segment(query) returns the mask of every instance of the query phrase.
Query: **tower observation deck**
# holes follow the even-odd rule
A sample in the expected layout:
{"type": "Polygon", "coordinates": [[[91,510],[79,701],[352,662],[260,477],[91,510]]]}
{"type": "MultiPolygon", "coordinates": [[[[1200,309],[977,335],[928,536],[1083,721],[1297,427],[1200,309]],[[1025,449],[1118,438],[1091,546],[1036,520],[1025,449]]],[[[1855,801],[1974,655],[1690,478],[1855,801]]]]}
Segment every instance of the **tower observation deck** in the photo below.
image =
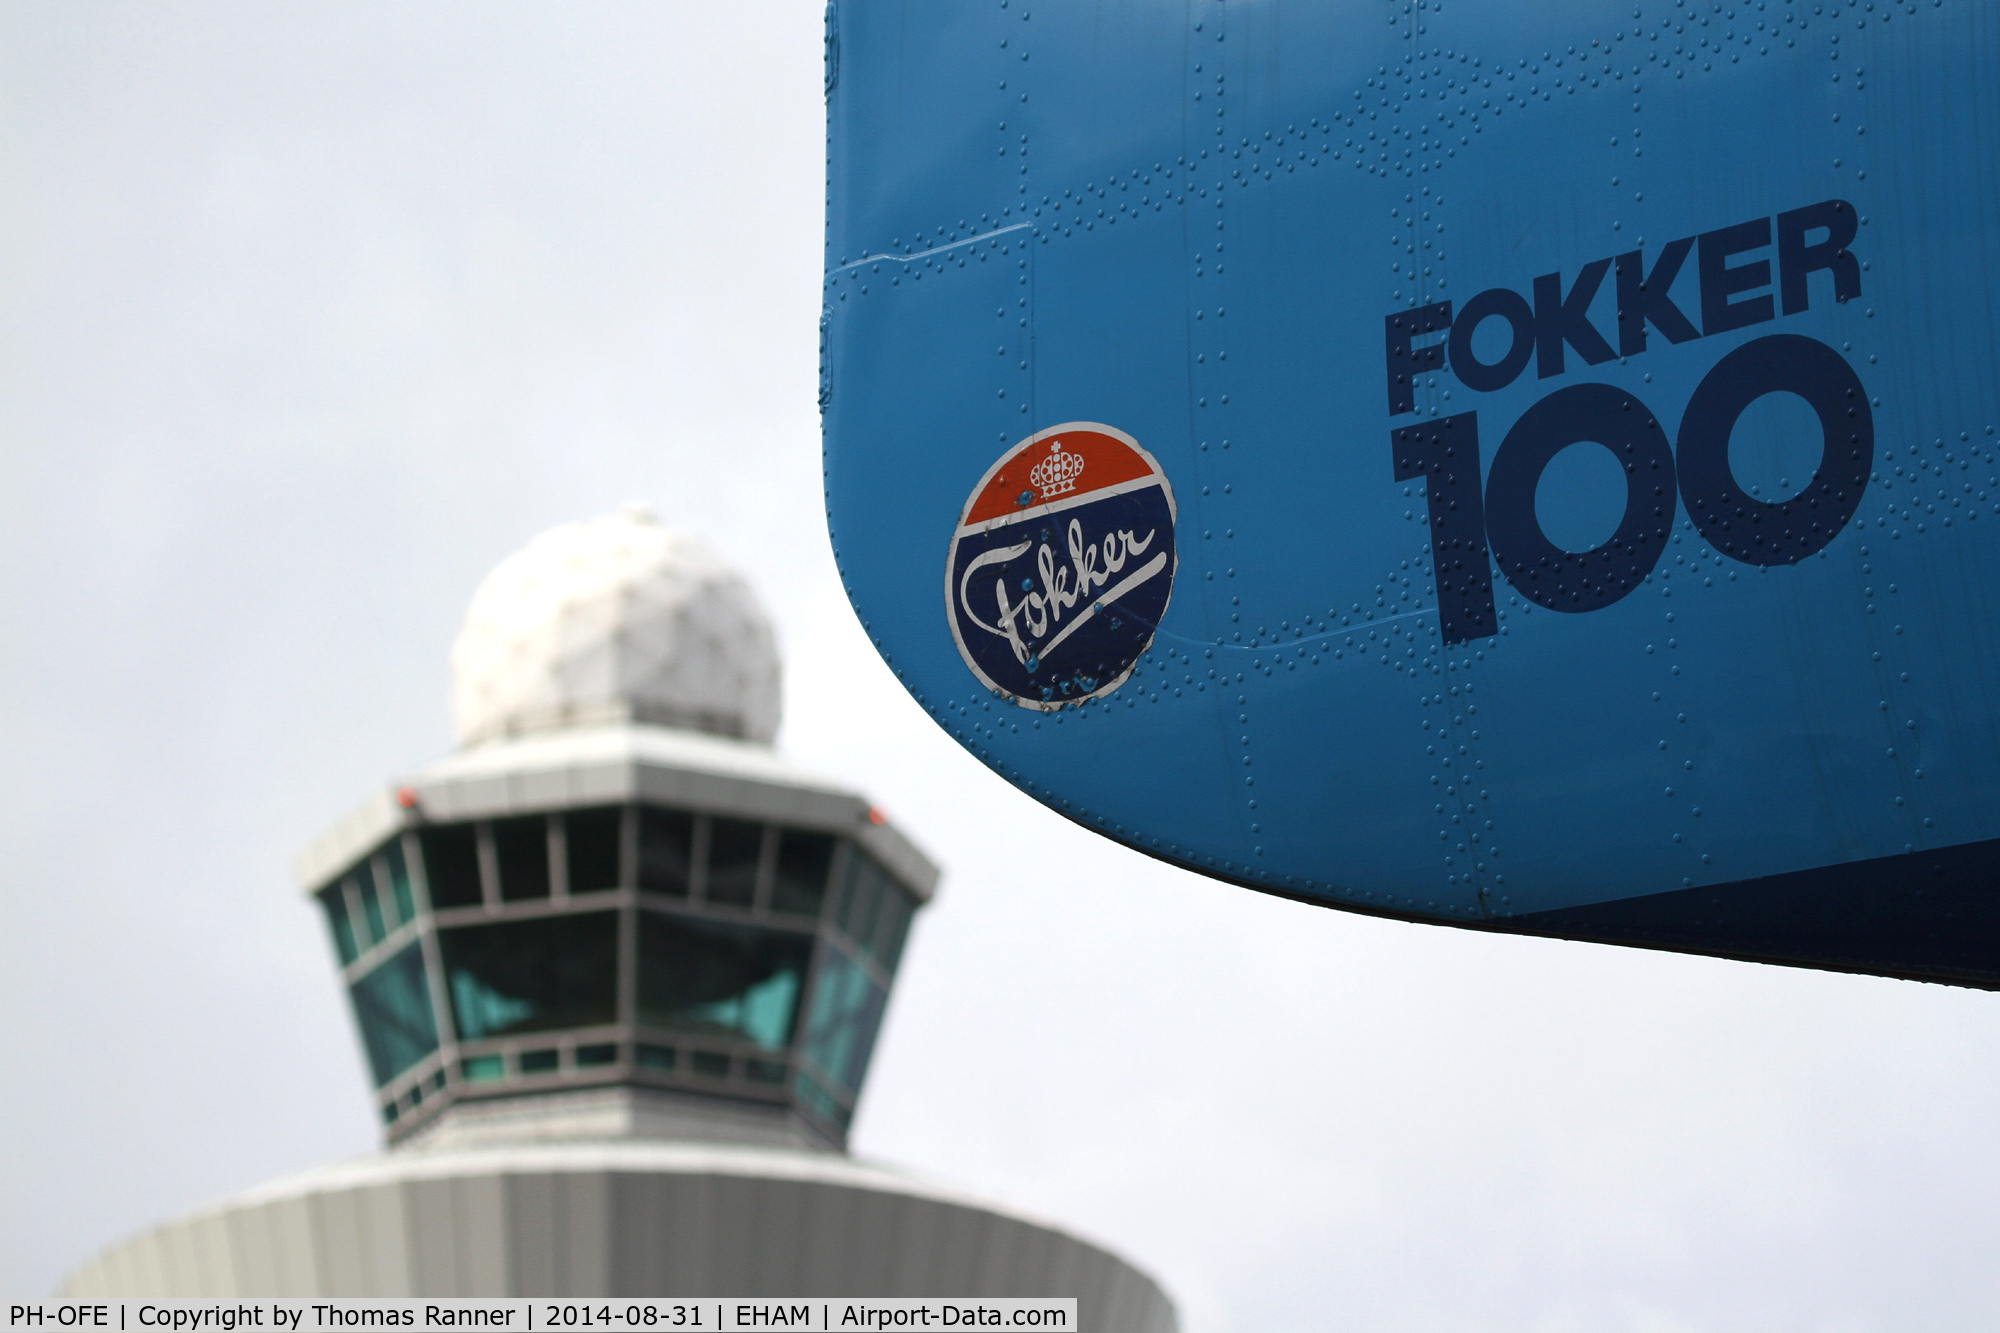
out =
{"type": "Polygon", "coordinates": [[[327,917],[390,1141],[518,1133],[525,1120],[619,1125],[641,1132],[842,1147],[913,915],[938,881],[935,866],[860,795],[782,760],[770,746],[779,718],[779,668],[772,629],[747,585],[701,547],[634,512],[552,530],[495,569],[476,593],[453,653],[454,705],[465,748],[373,798],[303,853],[296,869],[327,917]]]}

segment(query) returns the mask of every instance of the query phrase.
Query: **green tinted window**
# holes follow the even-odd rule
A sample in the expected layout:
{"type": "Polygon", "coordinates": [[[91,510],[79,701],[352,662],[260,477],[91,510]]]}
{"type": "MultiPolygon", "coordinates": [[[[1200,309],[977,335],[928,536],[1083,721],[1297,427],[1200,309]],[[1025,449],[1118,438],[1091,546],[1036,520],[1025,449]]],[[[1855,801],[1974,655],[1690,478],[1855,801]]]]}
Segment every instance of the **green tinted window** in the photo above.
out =
{"type": "Polygon", "coordinates": [[[856,846],[851,847],[833,917],[843,932],[869,957],[891,973],[896,968],[916,905],[910,896],[879,863],[856,846]]]}
{"type": "Polygon", "coordinates": [[[807,1024],[803,1050],[806,1057],[850,1095],[859,1091],[886,1003],[886,994],[870,980],[864,970],[840,949],[829,946],[824,951],[807,1024]]]}
{"type": "Polygon", "coordinates": [[[354,983],[351,994],[376,1086],[383,1085],[438,1048],[438,1038],[427,987],[426,973],[419,946],[413,943],[354,983]]]}
{"type": "Polygon", "coordinates": [[[522,1073],[542,1073],[556,1071],[559,1065],[559,1052],[554,1049],[523,1051],[518,1059],[522,1073]]]}
{"type": "Polygon", "coordinates": [[[685,897],[689,890],[693,837],[693,817],[685,812],[642,807],[639,811],[639,888],[644,892],[685,897]]]}
{"type": "Polygon", "coordinates": [[[387,931],[392,932],[405,922],[411,917],[402,913],[394,896],[391,883],[385,874],[386,867],[381,859],[371,856],[356,869],[363,882],[374,888],[387,931]]]}
{"type": "Polygon", "coordinates": [[[842,874],[836,886],[836,896],[829,918],[844,931],[848,929],[847,924],[854,912],[856,894],[861,879],[860,864],[865,858],[858,847],[851,849],[844,865],[842,874]]]}
{"type": "Polygon", "coordinates": [[[891,884],[883,891],[869,951],[885,972],[894,974],[913,914],[915,905],[899,888],[891,884]]]}
{"type": "Polygon", "coordinates": [[[639,1021],[646,1025],[746,1039],[765,1049],[780,1049],[789,1042],[811,950],[811,936],[675,918],[650,913],[641,916],[638,985],[639,1021]]]}
{"type": "Polygon", "coordinates": [[[621,807],[571,811],[565,816],[566,856],[569,893],[578,894],[618,888],[621,881],[621,849],[624,812],[621,807]]]}
{"type": "Polygon", "coordinates": [[[618,1047],[613,1043],[578,1045],[575,1050],[575,1062],[579,1068],[609,1065],[617,1061],[618,1047]]]}
{"type": "Polygon", "coordinates": [[[411,878],[399,837],[387,843],[384,849],[384,856],[396,911],[402,921],[412,920],[416,916],[411,878]]]}
{"type": "Polygon", "coordinates": [[[466,1041],[505,1034],[604,1024],[614,1021],[616,986],[616,913],[596,912],[583,915],[450,928],[438,933],[457,1032],[466,1041]]]}
{"type": "Polygon", "coordinates": [[[895,892],[887,873],[870,857],[856,845],[849,855],[836,917],[841,930],[858,945],[865,949],[873,942],[878,912],[885,894],[895,892]]]}
{"type": "Polygon", "coordinates": [[[327,916],[330,929],[334,939],[338,956],[342,965],[351,964],[358,956],[359,950],[352,923],[349,918],[345,894],[341,883],[337,882],[328,888],[321,891],[318,897],[327,916]]]}
{"type": "Polygon", "coordinates": [[[778,849],[771,905],[774,911],[817,917],[824,897],[834,848],[834,840],[830,835],[793,830],[782,832],[778,849]]]}
{"type": "Polygon", "coordinates": [[[811,1113],[844,1129],[851,1122],[851,1115],[820,1083],[802,1070],[793,1082],[796,1099],[811,1113]]]}
{"type": "Polygon", "coordinates": [[[676,1067],[676,1052],[674,1048],[640,1043],[635,1050],[635,1061],[639,1067],[652,1070],[671,1071],[676,1067]]]}
{"type": "Polygon", "coordinates": [[[501,897],[505,902],[549,897],[551,888],[547,821],[542,815],[495,821],[492,828],[496,861],[499,869],[501,897]]]}
{"type": "Polygon", "coordinates": [[[425,827],[419,831],[419,842],[431,905],[438,909],[479,905],[483,901],[475,825],[425,827]]]}
{"type": "Polygon", "coordinates": [[[379,942],[387,936],[390,925],[385,919],[381,904],[376,892],[374,877],[369,863],[364,861],[350,874],[350,882],[354,885],[366,924],[370,945],[379,942]]]}
{"type": "Polygon", "coordinates": [[[747,907],[752,903],[763,835],[763,825],[742,821],[718,818],[711,821],[710,846],[706,895],[709,901],[747,907]]]}
{"type": "Polygon", "coordinates": [[[505,1079],[505,1058],[496,1054],[469,1058],[461,1061],[461,1075],[467,1082],[493,1081],[505,1079]]]}

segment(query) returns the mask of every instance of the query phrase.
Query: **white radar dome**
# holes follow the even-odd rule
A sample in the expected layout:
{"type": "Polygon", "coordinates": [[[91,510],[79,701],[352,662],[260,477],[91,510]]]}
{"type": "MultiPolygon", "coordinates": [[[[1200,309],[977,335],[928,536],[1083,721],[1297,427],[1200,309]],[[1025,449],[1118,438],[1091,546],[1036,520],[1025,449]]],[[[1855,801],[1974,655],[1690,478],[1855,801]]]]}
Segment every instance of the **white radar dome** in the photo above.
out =
{"type": "Polygon", "coordinates": [[[618,514],[557,527],[540,535],[495,567],[475,592],[452,650],[453,709],[461,741],[469,745],[497,737],[591,722],[626,720],[705,731],[770,744],[780,721],[780,665],[772,625],[747,582],[696,539],[660,527],[643,507],[629,506],[618,514]]]}

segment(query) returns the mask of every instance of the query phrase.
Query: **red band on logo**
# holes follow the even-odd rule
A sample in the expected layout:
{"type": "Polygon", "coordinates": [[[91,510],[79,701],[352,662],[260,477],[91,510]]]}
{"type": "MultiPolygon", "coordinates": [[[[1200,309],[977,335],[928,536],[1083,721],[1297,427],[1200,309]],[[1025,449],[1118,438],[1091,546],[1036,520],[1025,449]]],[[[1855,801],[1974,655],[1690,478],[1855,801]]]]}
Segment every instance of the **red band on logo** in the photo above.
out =
{"type": "Polygon", "coordinates": [[[1078,429],[1042,440],[1008,461],[973,498],[960,522],[962,526],[1004,517],[1046,503],[1085,495],[1106,487],[1153,475],[1145,460],[1124,442],[1097,432],[1078,429]]]}

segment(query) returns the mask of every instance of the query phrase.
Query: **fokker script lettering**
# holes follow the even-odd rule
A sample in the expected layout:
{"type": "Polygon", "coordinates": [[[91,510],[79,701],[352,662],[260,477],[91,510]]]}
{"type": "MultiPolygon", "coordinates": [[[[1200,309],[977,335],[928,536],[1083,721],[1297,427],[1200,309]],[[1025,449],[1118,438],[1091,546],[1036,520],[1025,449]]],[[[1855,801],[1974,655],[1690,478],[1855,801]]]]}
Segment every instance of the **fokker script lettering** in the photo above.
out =
{"type": "MultiPolygon", "coordinates": [[[[985,566],[1007,563],[1026,553],[1035,544],[1031,541],[989,551],[969,563],[960,579],[959,598],[966,617],[981,630],[1006,638],[1017,661],[1025,665],[1038,653],[1034,646],[1062,622],[1064,615],[1108,583],[1134,557],[1149,549],[1157,535],[1157,529],[1139,537],[1127,529],[1108,533],[1099,541],[1086,541],[1080,518],[1071,518],[1066,533],[1069,563],[1059,567],[1052,547],[1044,541],[1034,555],[1039,591],[1032,580],[1024,580],[1023,595],[1018,601],[1012,599],[1005,576],[991,583],[998,624],[987,624],[976,611],[971,580],[985,566]]],[[[1120,592],[1135,584],[1129,580],[1120,585],[1120,592]]],[[[1066,634],[1045,646],[1052,649],[1066,634]]]]}

